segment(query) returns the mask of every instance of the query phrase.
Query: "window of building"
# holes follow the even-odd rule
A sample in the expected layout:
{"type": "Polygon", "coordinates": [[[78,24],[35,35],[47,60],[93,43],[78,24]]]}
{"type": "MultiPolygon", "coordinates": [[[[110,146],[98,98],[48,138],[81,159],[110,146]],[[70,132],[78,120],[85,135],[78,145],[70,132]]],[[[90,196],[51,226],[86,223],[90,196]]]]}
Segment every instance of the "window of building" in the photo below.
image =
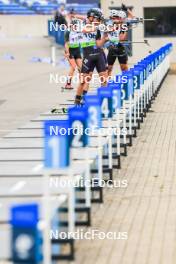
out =
{"type": "Polygon", "coordinates": [[[145,37],[161,37],[166,36],[164,37],[171,36],[176,36],[176,18],[175,20],[176,14],[176,7],[153,7],[151,8],[144,8],[144,18],[147,19],[155,18],[156,19],[153,23],[153,21],[145,21],[144,28],[144,33],[145,37]]]}

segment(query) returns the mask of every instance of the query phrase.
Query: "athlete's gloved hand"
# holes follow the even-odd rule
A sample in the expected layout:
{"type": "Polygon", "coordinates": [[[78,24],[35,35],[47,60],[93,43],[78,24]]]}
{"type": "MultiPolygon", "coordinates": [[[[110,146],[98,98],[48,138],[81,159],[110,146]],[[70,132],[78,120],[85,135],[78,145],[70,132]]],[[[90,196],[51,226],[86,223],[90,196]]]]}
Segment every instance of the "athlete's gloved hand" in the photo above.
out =
{"type": "Polygon", "coordinates": [[[123,11],[127,12],[128,9],[126,5],[122,3],[121,8],[123,11]]]}

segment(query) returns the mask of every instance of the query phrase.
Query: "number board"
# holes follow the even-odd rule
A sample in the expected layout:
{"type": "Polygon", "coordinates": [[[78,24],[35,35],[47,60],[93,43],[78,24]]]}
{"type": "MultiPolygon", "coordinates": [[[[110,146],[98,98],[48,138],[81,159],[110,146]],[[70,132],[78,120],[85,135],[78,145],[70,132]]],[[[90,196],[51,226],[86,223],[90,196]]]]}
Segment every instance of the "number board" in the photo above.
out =
{"type": "Polygon", "coordinates": [[[38,205],[36,204],[24,204],[26,205],[21,205],[13,206],[11,209],[11,218],[10,222],[12,226],[11,244],[12,252],[12,259],[13,263],[17,264],[22,263],[32,263],[34,264],[41,263],[42,257],[41,233],[38,229],[39,214],[38,205]]]}
{"type": "Polygon", "coordinates": [[[147,78],[147,67],[146,63],[142,62],[139,62],[137,65],[142,67],[143,69],[143,77],[145,81],[147,78]]]}
{"type": "Polygon", "coordinates": [[[99,95],[86,95],[85,98],[86,105],[88,108],[88,127],[91,129],[100,128],[102,126],[101,113],[101,102],[99,97],[97,96],[99,95]]]}
{"type": "Polygon", "coordinates": [[[102,118],[111,118],[113,113],[112,104],[112,94],[111,89],[108,88],[110,87],[102,87],[98,88],[98,96],[100,97],[101,105],[101,112],[102,118]]]}
{"type": "Polygon", "coordinates": [[[112,83],[108,85],[109,89],[111,89],[112,97],[112,103],[113,113],[114,113],[119,109],[120,109],[122,105],[121,98],[121,84],[112,83]]]}
{"type": "Polygon", "coordinates": [[[150,59],[151,68],[151,72],[155,71],[154,70],[154,55],[152,54],[147,57],[150,59]]]}
{"type": "Polygon", "coordinates": [[[162,57],[162,61],[163,61],[166,55],[165,50],[164,48],[160,49],[162,50],[161,57],[162,57]]]}
{"type": "Polygon", "coordinates": [[[150,59],[147,58],[143,61],[146,63],[147,67],[147,78],[151,73],[151,63],[150,59]]]}
{"type": "Polygon", "coordinates": [[[162,61],[162,53],[160,49],[158,53],[159,55],[159,65],[162,61]]]}
{"type": "Polygon", "coordinates": [[[88,133],[87,135],[86,130],[88,127],[87,122],[88,124],[88,111],[87,107],[78,107],[74,106],[76,107],[69,108],[68,114],[69,118],[69,126],[71,129],[70,146],[76,148],[80,147],[84,147],[88,145],[88,133]]]}
{"type": "Polygon", "coordinates": [[[140,76],[141,72],[141,68],[136,66],[135,66],[133,70],[134,75],[133,76],[133,82],[134,90],[136,90],[140,89],[141,82],[140,78],[141,80],[140,76]]]}
{"type": "Polygon", "coordinates": [[[151,59],[147,57],[142,61],[146,64],[146,70],[147,74],[146,72],[146,77],[148,77],[152,72],[152,68],[151,59]]]}
{"type": "Polygon", "coordinates": [[[57,169],[61,168],[65,168],[69,166],[70,162],[69,140],[70,134],[69,128],[69,124],[68,120],[49,120],[44,122],[44,162],[45,168],[57,169]]]}
{"type": "Polygon", "coordinates": [[[155,55],[155,67],[156,69],[159,64],[158,52],[156,52],[155,55]]]}
{"type": "Polygon", "coordinates": [[[122,85],[122,99],[124,100],[128,100],[130,97],[130,95],[133,95],[133,75],[131,71],[126,72],[128,71],[125,72],[121,75],[126,76],[127,82],[122,85]]]}
{"type": "Polygon", "coordinates": [[[144,72],[145,74],[143,65],[137,64],[136,63],[135,68],[136,68],[140,70],[140,83],[141,85],[144,84],[144,72]]]}

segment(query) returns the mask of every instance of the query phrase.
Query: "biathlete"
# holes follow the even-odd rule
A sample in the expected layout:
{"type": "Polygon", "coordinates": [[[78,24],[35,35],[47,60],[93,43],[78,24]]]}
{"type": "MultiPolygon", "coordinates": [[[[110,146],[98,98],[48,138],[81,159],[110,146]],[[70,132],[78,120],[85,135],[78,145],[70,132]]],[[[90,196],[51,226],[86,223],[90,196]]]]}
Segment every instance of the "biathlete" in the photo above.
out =
{"type": "Polygon", "coordinates": [[[79,26],[79,21],[75,19],[74,18],[71,22],[70,29],[65,32],[65,56],[67,59],[70,65],[70,70],[67,78],[67,82],[64,88],[68,90],[73,89],[72,84],[72,80],[74,73],[77,67],[79,74],[81,69],[82,64],[82,60],[80,46],[80,41],[79,37],[80,33],[76,31],[76,27],[74,26],[79,26]]]}
{"type": "Polygon", "coordinates": [[[108,76],[111,76],[112,74],[113,66],[116,60],[117,58],[118,60],[120,65],[121,71],[129,70],[128,69],[128,56],[125,47],[119,42],[125,40],[127,36],[127,31],[123,31],[121,27],[121,25],[123,22],[127,17],[125,12],[123,11],[115,10],[111,10],[110,18],[114,24],[115,30],[113,30],[110,32],[108,32],[109,41],[108,42],[108,53],[107,57],[108,67],[108,76]]]}
{"type": "MultiPolygon", "coordinates": [[[[83,97],[87,92],[94,68],[96,68],[98,72],[100,77],[103,77],[102,85],[106,85],[107,74],[106,65],[105,55],[102,48],[101,48],[107,40],[107,36],[105,35],[102,37],[97,34],[96,24],[100,24],[99,23],[100,20],[101,22],[102,14],[99,10],[95,9],[90,9],[87,14],[87,19],[84,19],[82,23],[82,28],[79,35],[79,39],[81,47],[83,52],[83,56],[80,81],[75,98],[75,105],[81,105],[82,103],[82,99],[83,97]]],[[[52,113],[55,113],[59,111],[59,109],[55,108],[52,111],[52,113]]],[[[66,108],[62,108],[62,112],[66,113],[67,109],[66,108]]],[[[80,15],[78,19],[81,19],[80,15]]]]}
{"type": "Polygon", "coordinates": [[[84,21],[85,27],[82,32],[80,37],[80,41],[81,47],[83,51],[83,58],[81,72],[81,80],[79,85],[77,89],[77,92],[75,98],[75,105],[80,105],[83,98],[86,93],[87,93],[89,85],[90,80],[91,80],[94,69],[96,68],[97,71],[99,75],[100,79],[102,85],[106,85],[107,78],[106,63],[105,57],[104,54],[102,47],[107,40],[107,35],[106,33],[101,36],[97,34],[97,25],[101,23],[100,22],[102,18],[102,14],[100,10],[96,9],[90,9],[87,13],[87,19],[88,20],[84,21]]]}
{"type": "Polygon", "coordinates": [[[125,71],[128,70],[128,56],[125,48],[122,42],[127,40],[128,31],[129,27],[128,22],[127,22],[129,18],[134,18],[134,17],[131,11],[126,6],[122,4],[122,9],[124,10],[111,10],[110,14],[110,18],[116,27],[116,30],[108,33],[109,40],[108,47],[108,53],[107,57],[108,67],[108,76],[112,75],[113,66],[116,60],[117,58],[118,60],[120,65],[121,71],[125,71]],[[126,28],[120,27],[121,25],[125,25],[126,24],[126,28]]]}

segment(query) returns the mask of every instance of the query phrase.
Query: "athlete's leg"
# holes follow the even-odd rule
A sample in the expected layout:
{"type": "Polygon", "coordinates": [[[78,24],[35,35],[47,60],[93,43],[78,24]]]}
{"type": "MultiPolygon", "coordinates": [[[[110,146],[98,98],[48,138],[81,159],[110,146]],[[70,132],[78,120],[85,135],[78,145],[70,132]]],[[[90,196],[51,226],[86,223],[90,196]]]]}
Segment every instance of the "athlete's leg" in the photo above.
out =
{"type": "Polygon", "coordinates": [[[122,47],[119,52],[118,56],[118,60],[120,65],[121,71],[127,71],[128,69],[128,57],[126,52],[124,48],[125,47],[122,47]]]}
{"type": "Polygon", "coordinates": [[[102,86],[106,86],[107,85],[107,81],[108,75],[107,71],[103,71],[105,72],[99,72],[99,76],[100,80],[102,86]]]}
{"type": "Polygon", "coordinates": [[[82,95],[84,96],[87,92],[88,91],[89,83],[91,79],[92,76],[88,73],[81,73],[80,82],[78,86],[75,98],[75,104],[78,105],[80,104],[82,99],[82,95]]]}
{"type": "Polygon", "coordinates": [[[93,72],[92,71],[88,74],[87,75],[84,82],[83,86],[82,97],[82,101],[84,104],[85,99],[85,95],[86,95],[89,89],[90,83],[90,82],[92,79],[93,72]]]}
{"type": "Polygon", "coordinates": [[[99,75],[99,78],[102,86],[106,86],[107,84],[108,73],[106,67],[106,62],[104,56],[103,52],[102,54],[101,52],[100,56],[98,56],[96,63],[96,68],[99,75]]]}
{"type": "Polygon", "coordinates": [[[89,83],[91,79],[91,74],[89,73],[93,72],[94,66],[92,59],[89,55],[90,54],[86,54],[86,56],[84,56],[81,71],[80,78],[80,82],[78,86],[76,95],[75,100],[75,104],[80,104],[80,103],[82,99],[82,95],[85,95],[87,92],[89,85],[89,83]]]}
{"type": "Polygon", "coordinates": [[[128,64],[120,64],[121,71],[127,71],[128,69],[128,64]]]}
{"type": "Polygon", "coordinates": [[[82,59],[81,58],[77,58],[76,60],[76,64],[79,71],[80,72],[81,71],[82,63],[82,59]]]}
{"type": "Polygon", "coordinates": [[[86,91],[88,92],[91,79],[92,79],[93,72],[91,72],[93,71],[89,72],[86,76],[84,83],[83,90],[83,94],[85,90],[86,91]]]}
{"type": "Polygon", "coordinates": [[[79,78],[79,79],[81,83],[81,73],[82,63],[82,59],[81,58],[77,58],[76,60],[77,70],[78,68],[79,78]]]}
{"type": "Polygon", "coordinates": [[[94,67],[96,67],[97,71],[98,72],[100,81],[102,86],[106,86],[107,84],[107,80],[108,76],[107,71],[107,66],[104,51],[100,51],[100,54],[97,56],[95,58],[90,67],[90,71],[83,88],[83,94],[84,96],[87,92],[88,91],[90,82],[92,78],[94,67]]]}
{"type": "Polygon", "coordinates": [[[108,65],[108,77],[110,77],[111,79],[112,75],[113,65],[108,65]]]}
{"type": "Polygon", "coordinates": [[[112,75],[113,66],[115,62],[117,57],[115,53],[112,49],[109,49],[108,56],[107,55],[108,69],[108,77],[110,77],[111,79],[112,75]]]}
{"type": "Polygon", "coordinates": [[[70,68],[69,73],[67,77],[67,82],[65,88],[67,89],[71,89],[72,88],[71,85],[72,80],[76,67],[77,67],[76,62],[74,58],[72,58],[70,59],[69,57],[68,61],[70,65],[70,68]]]}

